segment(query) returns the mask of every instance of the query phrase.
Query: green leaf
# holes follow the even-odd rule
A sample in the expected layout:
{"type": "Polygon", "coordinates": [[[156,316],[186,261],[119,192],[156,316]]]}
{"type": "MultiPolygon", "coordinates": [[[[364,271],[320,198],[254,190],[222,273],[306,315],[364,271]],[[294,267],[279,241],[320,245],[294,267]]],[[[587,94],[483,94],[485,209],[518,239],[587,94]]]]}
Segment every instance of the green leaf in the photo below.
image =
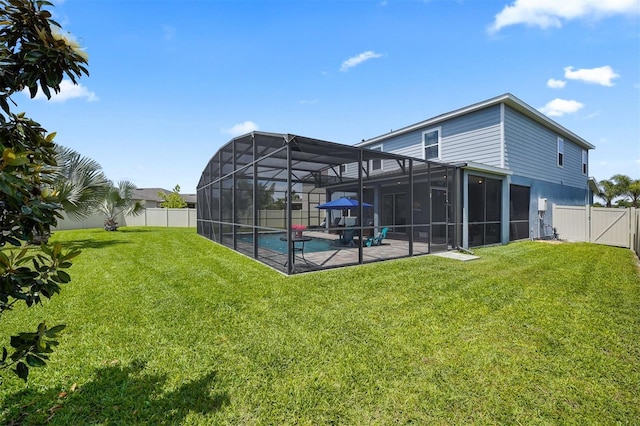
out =
{"type": "Polygon", "coordinates": [[[27,365],[22,362],[18,362],[17,366],[16,364],[16,369],[14,370],[17,375],[26,382],[29,372],[27,365]]]}
{"type": "Polygon", "coordinates": [[[38,367],[46,365],[46,363],[44,360],[37,356],[32,354],[28,354],[26,357],[26,361],[29,366],[34,367],[38,367]]]}
{"type": "Polygon", "coordinates": [[[65,329],[66,325],[65,324],[61,324],[53,327],[47,330],[45,334],[47,338],[53,338],[57,337],[58,333],[65,329]]]}
{"type": "Polygon", "coordinates": [[[0,251],[0,264],[7,268],[10,266],[9,258],[6,256],[4,252],[0,251]]]}
{"type": "Polygon", "coordinates": [[[2,158],[4,162],[8,165],[13,166],[18,166],[23,165],[28,163],[29,161],[25,153],[16,153],[13,149],[9,148],[5,148],[3,152],[2,158]]]}
{"type": "Polygon", "coordinates": [[[57,274],[58,277],[62,283],[67,283],[71,281],[71,278],[69,274],[64,271],[58,271],[57,274]]]}
{"type": "Polygon", "coordinates": [[[36,343],[36,352],[42,352],[46,350],[47,348],[46,342],[42,339],[38,339],[36,343]]]}

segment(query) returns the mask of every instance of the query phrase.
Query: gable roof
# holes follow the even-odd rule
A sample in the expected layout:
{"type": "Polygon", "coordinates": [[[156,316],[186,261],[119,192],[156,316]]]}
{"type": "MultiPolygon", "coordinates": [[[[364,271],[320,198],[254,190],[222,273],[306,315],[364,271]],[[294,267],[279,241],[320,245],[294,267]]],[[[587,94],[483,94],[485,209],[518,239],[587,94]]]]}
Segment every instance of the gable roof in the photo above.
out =
{"type": "MultiPolygon", "coordinates": [[[[153,201],[158,202],[163,202],[164,200],[158,195],[158,191],[167,195],[171,194],[174,191],[167,190],[163,188],[138,188],[133,191],[133,198],[137,200],[153,201]]],[[[190,203],[197,203],[197,198],[196,194],[181,194],[180,195],[185,202],[190,203]]]]}
{"type": "Polygon", "coordinates": [[[150,201],[156,201],[160,202],[164,201],[158,194],[159,191],[167,195],[172,192],[162,188],[138,188],[133,190],[133,195],[132,193],[134,199],[150,201]]]}
{"type": "Polygon", "coordinates": [[[585,149],[595,149],[595,146],[535,109],[510,93],[507,93],[502,95],[480,102],[452,111],[425,120],[379,136],[357,143],[356,146],[363,147],[380,142],[390,137],[396,136],[425,127],[432,126],[443,121],[458,117],[495,105],[504,104],[521,113],[536,122],[552,130],[559,135],[569,139],[585,149]]]}

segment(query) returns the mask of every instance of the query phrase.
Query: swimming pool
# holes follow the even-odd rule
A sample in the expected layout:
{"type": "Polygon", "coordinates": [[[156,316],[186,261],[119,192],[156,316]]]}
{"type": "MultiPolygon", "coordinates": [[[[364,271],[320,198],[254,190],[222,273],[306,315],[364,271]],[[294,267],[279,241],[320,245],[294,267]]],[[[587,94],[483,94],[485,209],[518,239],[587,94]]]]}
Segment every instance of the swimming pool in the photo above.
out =
{"type": "MultiPolygon", "coordinates": [[[[259,234],[258,239],[258,246],[261,248],[267,249],[285,254],[287,253],[287,242],[280,240],[280,237],[286,237],[286,233],[269,233],[267,234],[259,234]]],[[[307,253],[338,250],[340,247],[335,245],[335,240],[320,238],[312,238],[311,241],[305,241],[304,252],[307,253]]],[[[253,235],[249,234],[238,235],[238,241],[253,244],[253,235]]],[[[300,242],[295,245],[300,248],[300,242]]]]}

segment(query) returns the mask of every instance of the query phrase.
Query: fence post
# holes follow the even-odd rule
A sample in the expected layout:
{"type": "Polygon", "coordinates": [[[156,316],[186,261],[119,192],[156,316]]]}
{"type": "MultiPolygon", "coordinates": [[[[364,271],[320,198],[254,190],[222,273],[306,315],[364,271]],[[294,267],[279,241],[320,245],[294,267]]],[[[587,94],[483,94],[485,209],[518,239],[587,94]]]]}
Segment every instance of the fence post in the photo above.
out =
{"type": "Polygon", "coordinates": [[[592,206],[590,205],[586,205],[585,208],[585,232],[586,240],[587,242],[591,242],[592,234],[591,230],[592,228],[592,211],[591,213],[592,206]]]}

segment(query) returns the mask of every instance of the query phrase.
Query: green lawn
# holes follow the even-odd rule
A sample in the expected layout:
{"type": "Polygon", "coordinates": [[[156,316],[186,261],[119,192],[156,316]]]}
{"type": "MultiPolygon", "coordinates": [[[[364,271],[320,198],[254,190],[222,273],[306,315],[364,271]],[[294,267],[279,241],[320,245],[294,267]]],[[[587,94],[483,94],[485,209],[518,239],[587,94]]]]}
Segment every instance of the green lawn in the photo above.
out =
{"type": "Polygon", "coordinates": [[[73,280],[46,306],[8,312],[0,323],[0,335],[6,347],[10,333],[34,328],[41,320],[68,325],[48,367],[32,370],[28,385],[8,374],[0,388],[0,423],[71,425],[75,424],[362,424],[640,424],[640,281],[636,262],[630,250],[586,244],[553,244],[526,242],[476,250],[482,259],[467,263],[431,256],[413,258],[288,277],[198,236],[193,229],[123,228],[119,231],[88,230],[55,232],[54,239],[83,249],[70,271],[73,280]]]}

